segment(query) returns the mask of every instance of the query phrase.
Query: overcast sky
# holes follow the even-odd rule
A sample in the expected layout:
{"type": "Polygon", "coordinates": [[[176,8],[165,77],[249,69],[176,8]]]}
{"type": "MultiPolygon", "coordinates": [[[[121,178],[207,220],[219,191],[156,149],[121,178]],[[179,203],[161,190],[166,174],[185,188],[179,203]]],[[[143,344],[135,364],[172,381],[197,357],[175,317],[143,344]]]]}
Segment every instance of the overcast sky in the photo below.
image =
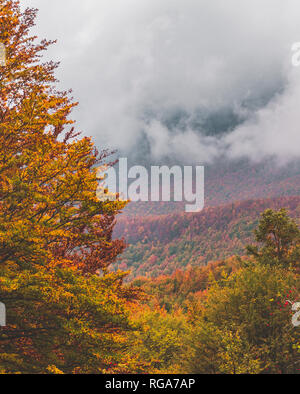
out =
{"type": "Polygon", "coordinates": [[[183,162],[208,162],[223,156],[231,158],[250,157],[253,161],[274,155],[280,162],[300,157],[300,69],[291,65],[291,45],[300,40],[300,0],[83,0],[21,0],[21,5],[40,8],[36,30],[41,38],[58,39],[58,44],[49,51],[49,57],[62,61],[58,76],[64,88],[73,88],[75,98],[81,103],[74,115],[78,122],[78,127],[87,135],[93,136],[99,148],[105,147],[118,148],[122,154],[152,161],[162,161],[166,158],[183,162]]]}

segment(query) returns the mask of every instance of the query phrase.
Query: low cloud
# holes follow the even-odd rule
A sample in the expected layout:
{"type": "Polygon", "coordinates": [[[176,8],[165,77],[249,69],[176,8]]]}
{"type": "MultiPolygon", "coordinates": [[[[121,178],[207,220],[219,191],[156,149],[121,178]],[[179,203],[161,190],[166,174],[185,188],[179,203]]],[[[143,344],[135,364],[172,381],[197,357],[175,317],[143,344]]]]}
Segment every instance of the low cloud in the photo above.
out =
{"type": "Polygon", "coordinates": [[[274,157],[283,162],[300,157],[297,106],[300,98],[300,69],[291,66],[291,45],[296,41],[300,41],[300,27],[298,19],[300,4],[298,0],[245,0],[242,5],[240,0],[227,0],[223,2],[207,0],[87,0],[83,2],[79,0],[23,0],[21,5],[38,7],[40,11],[36,30],[41,37],[59,38],[59,43],[51,49],[49,56],[62,60],[59,76],[63,86],[74,88],[74,97],[80,101],[80,106],[74,114],[80,128],[86,134],[94,137],[99,147],[117,148],[123,153],[138,160],[159,161],[166,158],[179,162],[211,162],[220,157],[234,159],[245,157],[258,161],[268,157],[274,157]]]}

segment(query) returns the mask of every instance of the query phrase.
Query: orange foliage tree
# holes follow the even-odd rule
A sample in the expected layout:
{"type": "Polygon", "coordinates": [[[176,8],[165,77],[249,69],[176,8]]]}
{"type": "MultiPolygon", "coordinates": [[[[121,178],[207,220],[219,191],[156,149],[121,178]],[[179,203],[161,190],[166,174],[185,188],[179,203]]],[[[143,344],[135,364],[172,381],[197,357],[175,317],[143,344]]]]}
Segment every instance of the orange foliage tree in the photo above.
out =
{"type": "Polygon", "coordinates": [[[129,328],[128,315],[128,304],[135,296],[135,292],[122,286],[123,273],[108,273],[107,268],[125,247],[123,240],[112,240],[112,233],[116,216],[126,203],[119,201],[100,201],[97,197],[98,180],[97,165],[110,162],[110,151],[98,153],[90,138],[82,138],[75,132],[70,113],[76,104],[68,91],[56,90],[57,81],[54,74],[58,64],[51,61],[42,62],[42,54],[53,42],[45,40],[37,43],[37,37],[30,36],[30,29],[34,24],[37,10],[31,8],[21,12],[19,1],[0,0],[0,40],[6,49],[6,64],[0,65],[0,300],[7,305],[7,327],[0,329],[0,371],[5,372],[105,372],[113,362],[118,367],[122,360],[121,371],[126,372],[126,364],[118,352],[126,346],[126,332],[129,328]],[[105,274],[101,278],[97,274],[100,270],[105,274]]]}
{"type": "Polygon", "coordinates": [[[35,38],[29,35],[30,28],[34,25],[36,10],[27,8],[22,14],[18,1],[1,1],[1,26],[0,41],[6,46],[7,60],[6,65],[0,68],[0,260],[2,264],[12,260],[23,269],[34,263],[41,264],[59,263],[79,266],[85,272],[94,273],[114,260],[123,249],[124,243],[118,240],[112,241],[112,230],[114,223],[114,216],[123,207],[125,203],[98,200],[96,194],[98,184],[96,166],[108,158],[109,152],[98,153],[90,138],[81,138],[74,132],[73,121],[69,119],[70,112],[76,104],[68,92],[57,92],[54,72],[58,65],[50,61],[44,63],[40,62],[41,53],[47,49],[53,42],[44,40],[37,44],[35,38]]]}

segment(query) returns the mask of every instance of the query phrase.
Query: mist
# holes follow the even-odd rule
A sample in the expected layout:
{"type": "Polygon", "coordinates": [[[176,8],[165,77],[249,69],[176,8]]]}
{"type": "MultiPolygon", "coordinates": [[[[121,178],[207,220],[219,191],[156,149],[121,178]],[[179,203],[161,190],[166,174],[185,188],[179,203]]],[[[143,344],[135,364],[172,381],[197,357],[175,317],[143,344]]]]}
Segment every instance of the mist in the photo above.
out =
{"type": "Polygon", "coordinates": [[[49,50],[48,57],[62,61],[58,76],[63,88],[73,88],[74,97],[81,103],[73,114],[78,128],[86,135],[92,136],[99,148],[119,149],[120,155],[129,157],[136,162],[213,163],[221,158],[232,160],[246,159],[256,162],[271,158],[279,163],[286,163],[300,158],[298,122],[300,91],[300,68],[293,67],[291,48],[294,42],[300,41],[300,3],[296,0],[246,0],[242,2],[235,0],[218,1],[202,0],[88,0],[84,2],[77,0],[23,0],[20,5],[39,8],[36,31],[40,38],[58,39],[58,43],[49,50]]]}

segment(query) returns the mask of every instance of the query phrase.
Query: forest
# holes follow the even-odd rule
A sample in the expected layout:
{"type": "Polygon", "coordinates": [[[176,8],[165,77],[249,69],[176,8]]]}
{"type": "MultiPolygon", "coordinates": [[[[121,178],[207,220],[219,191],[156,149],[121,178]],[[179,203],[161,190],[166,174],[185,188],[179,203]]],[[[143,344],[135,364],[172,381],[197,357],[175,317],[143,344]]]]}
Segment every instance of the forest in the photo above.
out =
{"type": "Polygon", "coordinates": [[[119,261],[113,264],[112,269],[130,270],[129,279],[141,276],[155,277],[161,275],[171,274],[178,269],[204,265],[211,262],[236,255],[243,255],[245,244],[253,242],[253,231],[258,224],[260,213],[269,208],[277,210],[284,206],[299,225],[300,203],[300,196],[293,197],[280,197],[271,199],[249,200],[237,202],[216,207],[209,207],[198,213],[192,214],[176,213],[165,215],[148,216],[142,217],[120,216],[114,231],[114,237],[123,238],[127,245],[119,261]]]}
{"type": "MultiPolygon", "coordinates": [[[[145,373],[250,374],[300,373],[299,353],[300,348],[297,312],[291,308],[299,299],[300,231],[298,225],[299,197],[278,200],[274,206],[268,202],[243,203],[222,208],[213,215],[203,214],[188,217],[193,224],[190,228],[183,216],[166,218],[167,231],[153,222],[152,237],[169,242],[179,236],[193,244],[198,256],[207,239],[199,239],[209,227],[216,234],[221,221],[228,224],[224,240],[234,239],[232,231],[246,233],[236,248],[239,255],[221,259],[208,254],[213,263],[208,264],[204,254],[197,264],[189,264],[193,252],[186,253],[187,270],[176,268],[168,276],[160,267],[155,278],[141,276],[129,281],[128,267],[116,267],[126,247],[125,230],[113,237],[115,224],[126,203],[117,199],[101,201],[96,197],[99,183],[97,168],[107,162],[114,163],[109,150],[98,151],[92,139],[78,134],[71,112],[77,105],[70,91],[60,91],[55,74],[59,64],[50,60],[44,61],[42,55],[55,42],[40,40],[30,34],[35,22],[37,10],[29,8],[22,11],[18,0],[0,0],[0,40],[6,47],[6,63],[0,65],[0,302],[6,306],[6,324],[0,327],[0,374],[92,374],[145,373]],[[249,223],[241,222],[241,212],[249,211],[249,223]],[[248,236],[253,229],[253,237],[248,236]]],[[[135,223],[127,228],[133,238],[149,232],[145,225],[141,231],[134,231],[135,223]]],[[[147,262],[142,260],[134,260],[141,266],[147,262]]],[[[136,271],[145,275],[145,270],[136,271]]]]}

